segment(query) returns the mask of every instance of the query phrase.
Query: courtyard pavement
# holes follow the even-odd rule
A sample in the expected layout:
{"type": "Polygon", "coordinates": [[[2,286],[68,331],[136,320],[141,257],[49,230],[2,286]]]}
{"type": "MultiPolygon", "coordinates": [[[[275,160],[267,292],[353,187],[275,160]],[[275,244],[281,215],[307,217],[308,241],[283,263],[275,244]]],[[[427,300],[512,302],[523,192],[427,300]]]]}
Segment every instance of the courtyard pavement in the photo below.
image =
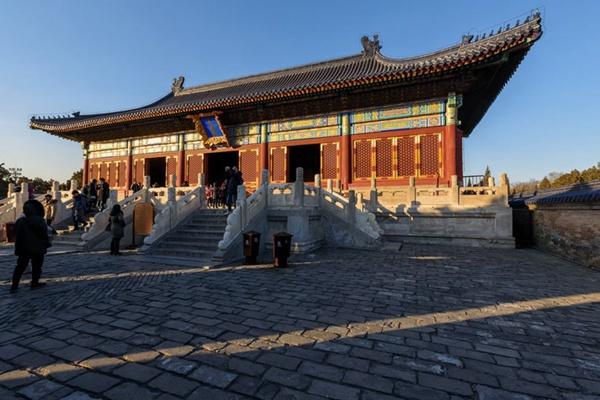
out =
{"type": "MultiPolygon", "coordinates": [[[[406,246],[400,251],[367,252],[329,249],[295,259],[291,269],[273,269],[270,265],[206,268],[155,261],[134,254],[115,258],[104,254],[73,254],[48,256],[43,272],[49,287],[31,292],[26,276],[18,293],[10,296],[8,279],[0,282],[0,399],[213,399],[257,398],[262,399],[391,399],[600,399],[600,273],[532,250],[492,250],[469,248],[406,246]]],[[[15,258],[8,256],[0,258],[1,278],[10,278],[15,258]]]]}

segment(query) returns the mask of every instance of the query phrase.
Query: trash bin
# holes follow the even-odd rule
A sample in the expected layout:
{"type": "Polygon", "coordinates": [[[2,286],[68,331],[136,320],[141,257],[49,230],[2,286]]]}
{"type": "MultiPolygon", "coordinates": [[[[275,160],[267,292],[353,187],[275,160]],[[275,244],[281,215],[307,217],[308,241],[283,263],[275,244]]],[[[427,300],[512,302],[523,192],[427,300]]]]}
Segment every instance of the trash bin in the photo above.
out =
{"type": "Polygon", "coordinates": [[[6,242],[13,243],[15,242],[16,236],[16,224],[12,222],[8,222],[4,224],[4,235],[6,242]]]}
{"type": "Polygon", "coordinates": [[[259,255],[260,233],[255,231],[248,231],[243,233],[243,250],[245,258],[245,265],[256,264],[258,255],[259,255]]]}
{"type": "Polygon", "coordinates": [[[280,232],[273,235],[273,245],[274,267],[287,267],[287,260],[290,255],[291,247],[291,243],[293,235],[286,232],[280,232]]]}

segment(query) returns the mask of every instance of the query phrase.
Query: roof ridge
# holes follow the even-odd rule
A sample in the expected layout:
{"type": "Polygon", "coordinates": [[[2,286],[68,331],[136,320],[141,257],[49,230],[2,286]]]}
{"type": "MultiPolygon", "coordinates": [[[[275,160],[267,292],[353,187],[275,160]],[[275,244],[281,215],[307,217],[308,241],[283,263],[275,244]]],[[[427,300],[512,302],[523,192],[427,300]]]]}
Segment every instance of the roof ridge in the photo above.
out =
{"type": "Polygon", "coordinates": [[[239,84],[247,80],[252,80],[257,81],[256,78],[270,79],[290,71],[296,71],[309,70],[315,68],[328,67],[342,62],[355,61],[359,61],[371,57],[363,53],[357,53],[357,54],[326,60],[278,69],[270,71],[243,76],[236,78],[217,81],[199,85],[184,89],[176,95],[179,96],[183,96],[195,93],[219,89],[239,84]]]}

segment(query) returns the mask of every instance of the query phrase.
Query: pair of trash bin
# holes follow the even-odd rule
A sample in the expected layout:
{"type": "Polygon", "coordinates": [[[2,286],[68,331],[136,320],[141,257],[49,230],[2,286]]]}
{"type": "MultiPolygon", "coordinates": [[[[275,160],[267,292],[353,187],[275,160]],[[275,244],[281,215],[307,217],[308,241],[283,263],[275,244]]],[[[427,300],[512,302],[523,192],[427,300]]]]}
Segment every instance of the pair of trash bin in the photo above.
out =
{"type": "MultiPolygon", "coordinates": [[[[287,267],[287,260],[290,255],[291,249],[291,240],[293,235],[286,232],[280,232],[273,235],[273,247],[274,267],[287,267]]],[[[260,233],[255,231],[248,231],[243,233],[243,247],[245,259],[245,264],[256,264],[258,255],[259,255],[260,233]]]]}

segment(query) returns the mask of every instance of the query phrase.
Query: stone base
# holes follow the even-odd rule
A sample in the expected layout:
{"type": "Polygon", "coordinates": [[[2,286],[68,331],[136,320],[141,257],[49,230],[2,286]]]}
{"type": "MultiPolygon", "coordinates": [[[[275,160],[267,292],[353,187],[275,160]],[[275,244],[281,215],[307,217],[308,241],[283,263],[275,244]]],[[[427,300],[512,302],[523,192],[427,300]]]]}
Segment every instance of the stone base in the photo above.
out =
{"type": "Polygon", "coordinates": [[[515,243],[514,238],[484,238],[462,237],[434,236],[418,236],[396,235],[384,235],[384,242],[389,243],[423,244],[434,245],[447,245],[471,247],[494,248],[515,248],[515,243]]]}

